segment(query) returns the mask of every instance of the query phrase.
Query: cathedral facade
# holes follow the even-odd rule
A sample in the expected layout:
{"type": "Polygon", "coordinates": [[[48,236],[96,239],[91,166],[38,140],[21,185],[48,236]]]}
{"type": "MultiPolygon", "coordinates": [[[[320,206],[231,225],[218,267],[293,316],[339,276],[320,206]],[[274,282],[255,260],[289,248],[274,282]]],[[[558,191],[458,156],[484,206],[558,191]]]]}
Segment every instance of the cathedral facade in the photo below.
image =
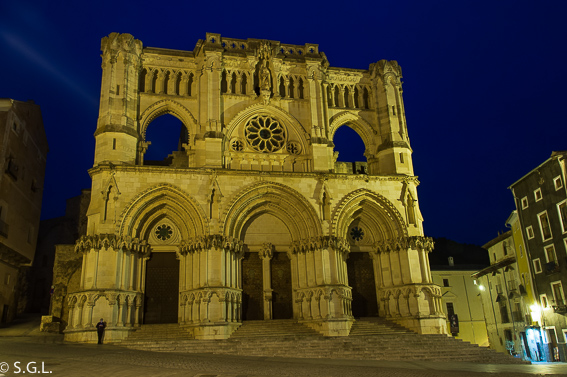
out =
{"type": "Polygon", "coordinates": [[[94,166],[90,171],[93,192],[88,210],[87,234],[76,241],[75,252],[83,258],[76,291],[66,293],[67,322],[65,338],[71,341],[95,341],[94,323],[104,317],[107,341],[122,339],[145,323],[177,323],[198,339],[224,339],[246,320],[294,319],[328,336],[347,336],[356,316],[386,317],[419,333],[445,333],[445,317],[442,311],[439,287],[432,282],[428,259],[432,246],[431,238],[424,237],[408,136],[401,87],[401,69],[395,61],[378,61],[365,70],[333,68],[316,44],[292,45],[267,40],[226,38],[209,32],[191,52],[147,47],[128,34],[113,33],[102,39],[102,81],[94,166]],[[178,149],[159,163],[144,158],[152,142],[145,137],[154,120],[167,113],[176,117],[183,123],[178,149]],[[333,138],[338,128],[345,125],[353,129],[363,140],[367,162],[349,170],[336,161],[333,138]]]}

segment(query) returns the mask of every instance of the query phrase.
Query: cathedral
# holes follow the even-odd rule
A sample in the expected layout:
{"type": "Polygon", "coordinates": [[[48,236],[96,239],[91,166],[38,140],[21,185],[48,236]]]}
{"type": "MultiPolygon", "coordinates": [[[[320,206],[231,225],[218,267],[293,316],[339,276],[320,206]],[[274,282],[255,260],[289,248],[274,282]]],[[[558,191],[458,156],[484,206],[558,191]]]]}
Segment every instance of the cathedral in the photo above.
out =
{"type": "Polygon", "coordinates": [[[96,342],[95,322],[104,317],[107,341],[119,341],[146,324],[174,322],[197,339],[226,339],[246,320],[290,319],[302,323],[326,336],[347,336],[355,318],[373,316],[386,318],[421,334],[447,333],[439,288],[432,281],[428,258],[434,244],[424,235],[416,188],[419,183],[414,175],[401,86],[401,69],[395,60],[372,63],[367,70],[332,67],[317,44],[294,45],[259,39],[233,39],[209,32],[191,51],[146,47],[131,35],[114,33],[102,39],[102,80],[94,162],[89,172],[93,182],[85,235],[76,241],[73,252],[80,258],[76,273],[76,287],[65,294],[66,341],[96,342]],[[183,123],[177,149],[161,162],[145,158],[152,141],[147,136],[154,120],[167,113],[183,123]],[[340,126],[351,127],[364,142],[366,162],[349,164],[338,162],[333,139],[340,126]]]}

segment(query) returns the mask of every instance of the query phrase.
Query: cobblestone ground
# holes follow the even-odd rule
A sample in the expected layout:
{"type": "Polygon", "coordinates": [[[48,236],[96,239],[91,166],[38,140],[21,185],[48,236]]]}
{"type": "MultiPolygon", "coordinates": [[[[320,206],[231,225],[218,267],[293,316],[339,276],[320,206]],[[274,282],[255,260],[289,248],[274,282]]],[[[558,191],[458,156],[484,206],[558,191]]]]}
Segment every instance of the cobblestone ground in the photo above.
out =
{"type": "Polygon", "coordinates": [[[404,377],[423,376],[440,377],[457,375],[461,377],[504,376],[527,376],[542,375],[567,376],[567,364],[517,365],[498,365],[465,363],[415,362],[399,362],[311,359],[252,357],[200,354],[177,354],[130,350],[118,346],[106,345],[91,345],[54,342],[54,338],[42,337],[0,337],[0,376],[11,376],[25,373],[51,372],[51,376],[178,376],[213,377],[284,377],[289,376],[338,377],[353,376],[360,377],[373,376],[404,377]],[[36,362],[31,364],[26,372],[26,365],[31,362],[36,362]]]}

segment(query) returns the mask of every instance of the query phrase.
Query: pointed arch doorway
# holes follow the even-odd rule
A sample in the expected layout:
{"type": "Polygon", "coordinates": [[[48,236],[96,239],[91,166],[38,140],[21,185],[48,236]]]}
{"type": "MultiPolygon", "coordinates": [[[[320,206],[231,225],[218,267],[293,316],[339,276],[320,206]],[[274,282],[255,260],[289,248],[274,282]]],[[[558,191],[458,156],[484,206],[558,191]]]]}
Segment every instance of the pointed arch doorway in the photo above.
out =
{"type": "Polygon", "coordinates": [[[176,257],[176,252],[165,252],[153,252],[146,265],[146,276],[144,310],[144,324],[171,323],[178,323],[179,283],[179,261],[176,257]]]}
{"type": "Polygon", "coordinates": [[[245,255],[242,261],[242,275],[243,303],[242,312],[243,320],[278,319],[289,319],[293,317],[293,307],[291,273],[291,263],[286,252],[291,242],[291,238],[289,230],[282,220],[270,213],[265,212],[257,215],[250,219],[243,228],[242,236],[245,246],[245,255]]]}

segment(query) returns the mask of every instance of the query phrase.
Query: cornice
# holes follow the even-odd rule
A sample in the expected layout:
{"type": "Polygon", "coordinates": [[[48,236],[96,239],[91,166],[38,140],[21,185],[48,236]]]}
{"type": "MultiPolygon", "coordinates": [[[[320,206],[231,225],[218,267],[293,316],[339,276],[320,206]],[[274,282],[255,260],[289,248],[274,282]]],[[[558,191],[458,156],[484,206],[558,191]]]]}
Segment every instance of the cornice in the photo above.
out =
{"type": "Polygon", "coordinates": [[[146,174],[153,173],[161,175],[166,174],[181,174],[205,176],[209,176],[214,173],[218,176],[237,176],[254,177],[260,180],[266,180],[270,178],[289,178],[302,179],[306,178],[332,180],[350,180],[370,182],[370,181],[405,182],[412,181],[419,186],[418,176],[409,176],[404,174],[388,175],[345,174],[329,172],[274,172],[243,170],[220,169],[200,168],[183,168],[163,166],[127,165],[123,164],[119,165],[109,164],[102,163],[88,170],[89,175],[92,177],[97,174],[107,172],[134,172],[146,174]]]}

